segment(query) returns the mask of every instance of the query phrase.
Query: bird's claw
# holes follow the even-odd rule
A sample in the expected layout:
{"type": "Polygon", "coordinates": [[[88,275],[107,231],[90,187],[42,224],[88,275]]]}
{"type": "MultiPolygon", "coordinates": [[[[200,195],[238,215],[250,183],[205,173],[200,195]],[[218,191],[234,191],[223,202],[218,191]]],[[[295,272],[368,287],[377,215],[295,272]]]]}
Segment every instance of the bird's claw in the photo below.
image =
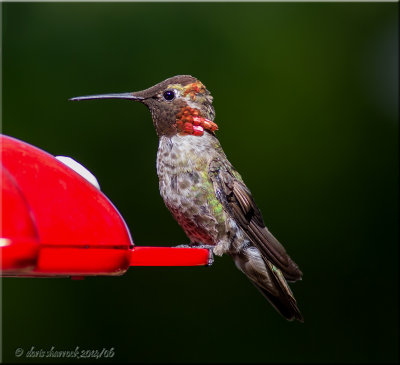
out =
{"type": "Polygon", "coordinates": [[[174,246],[177,248],[193,248],[204,249],[208,249],[209,253],[208,261],[207,266],[211,266],[213,264],[214,260],[213,250],[214,246],[210,245],[201,244],[197,245],[198,244],[194,245],[183,244],[181,245],[174,246]]]}

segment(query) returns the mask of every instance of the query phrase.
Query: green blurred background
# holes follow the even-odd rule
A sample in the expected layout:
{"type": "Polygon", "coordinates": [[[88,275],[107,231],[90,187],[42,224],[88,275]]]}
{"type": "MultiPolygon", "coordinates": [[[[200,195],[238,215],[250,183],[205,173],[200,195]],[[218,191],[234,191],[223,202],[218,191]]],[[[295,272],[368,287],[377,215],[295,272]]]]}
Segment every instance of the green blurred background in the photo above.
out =
{"type": "Polygon", "coordinates": [[[187,238],[170,215],[159,196],[155,165],[157,139],[146,107],[120,99],[74,103],[66,101],[70,97],[89,94],[141,90],[176,74],[190,74],[200,79],[213,94],[219,130],[217,134],[231,162],[240,171],[262,211],[267,224],[304,272],[304,281],[291,285],[306,323],[290,323],[281,318],[227,257],[218,258],[210,268],[133,268],[121,277],[101,277],[75,281],[67,279],[3,279],[3,361],[23,362],[31,359],[14,357],[16,348],[54,350],[115,348],[115,357],[98,361],[173,362],[398,362],[398,120],[398,3],[321,4],[261,3],[3,3],[3,132],[55,154],[74,157],[97,176],[103,191],[123,214],[137,245],[173,245],[187,243],[187,238]]]}

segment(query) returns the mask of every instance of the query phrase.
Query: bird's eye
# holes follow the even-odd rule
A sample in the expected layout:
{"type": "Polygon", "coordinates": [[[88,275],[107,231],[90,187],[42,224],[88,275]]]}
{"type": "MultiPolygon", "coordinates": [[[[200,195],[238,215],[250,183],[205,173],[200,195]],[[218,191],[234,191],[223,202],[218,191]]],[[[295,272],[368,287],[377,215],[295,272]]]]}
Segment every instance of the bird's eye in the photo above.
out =
{"type": "Polygon", "coordinates": [[[168,101],[170,101],[174,99],[175,98],[175,94],[174,91],[170,90],[166,90],[163,94],[164,99],[168,101]]]}

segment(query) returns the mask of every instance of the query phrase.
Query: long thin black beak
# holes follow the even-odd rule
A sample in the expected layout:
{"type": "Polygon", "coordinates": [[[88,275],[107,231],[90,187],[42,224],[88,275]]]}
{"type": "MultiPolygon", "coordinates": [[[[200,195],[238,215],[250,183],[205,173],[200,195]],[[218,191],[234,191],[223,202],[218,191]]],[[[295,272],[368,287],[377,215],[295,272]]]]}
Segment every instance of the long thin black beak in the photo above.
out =
{"type": "Polygon", "coordinates": [[[135,96],[134,93],[128,93],[130,92],[126,93],[115,93],[109,94],[95,95],[83,96],[75,97],[68,99],[71,101],[89,100],[96,99],[127,99],[135,101],[141,101],[145,99],[143,97],[135,96]]]}

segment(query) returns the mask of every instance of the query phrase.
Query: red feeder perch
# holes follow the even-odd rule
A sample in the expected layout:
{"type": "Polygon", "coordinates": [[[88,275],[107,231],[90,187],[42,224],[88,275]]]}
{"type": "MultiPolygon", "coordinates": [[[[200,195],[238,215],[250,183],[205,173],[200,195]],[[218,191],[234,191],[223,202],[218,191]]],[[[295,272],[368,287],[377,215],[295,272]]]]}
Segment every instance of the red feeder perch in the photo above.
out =
{"type": "Polygon", "coordinates": [[[190,266],[210,264],[210,253],[208,249],[176,247],[135,247],[125,222],[116,208],[98,188],[71,168],[53,156],[29,144],[7,136],[0,136],[1,156],[1,196],[0,267],[2,276],[35,277],[106,275],[122,275],[131,266],[190,266]]]}

